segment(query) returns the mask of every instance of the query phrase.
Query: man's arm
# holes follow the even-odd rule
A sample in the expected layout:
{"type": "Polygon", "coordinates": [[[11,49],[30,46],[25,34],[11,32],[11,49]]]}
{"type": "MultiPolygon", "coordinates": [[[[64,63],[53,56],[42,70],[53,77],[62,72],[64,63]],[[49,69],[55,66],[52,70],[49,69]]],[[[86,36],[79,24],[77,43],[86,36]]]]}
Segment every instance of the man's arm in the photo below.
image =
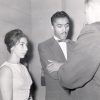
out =
{"type": "Polygon", "coordinates": [[[75,56],[76,55],[72,56],[72,60],[71,58],[70,60],[67,64],[67,62],[59,69],[58,74],[58,75],[61,85],[67,88],[74,89],[79,88],[83,86],[89,82],[94,76],[99,67],[99,64],[95,62],[94,58],[93,60],[91,56],[87,55],[82,55],[84,56],[80,55],[77,55],[75,56]]]}
{"type": "Polygon", "coordinates": [[[47,69],[49,72],[50,73],[54,72],[55,70],[55,72],[59,70],[59,69],[64,63],[59,62],[52,60],[53,61],[49,60],[47,60],[51,63],[49,65],[48,63],[47,69]]]}
{"type": "MultiPolygon", "coordinates": [[[[78,88],[83,86],[92,80],[92,79],[96,73],[99,67],[100,59],[100,45],[99,47],[100,40],[98,35],[94,35],[97,33],[93,33],[96,31],[91,32],[90,30],[90,34],[88,31],[88,34],[84,34],[79,38],[77,43],[76,44],[68,58],[68,60],[62,65],[58,71],[58,77],[62,86],[68,88],[73,89],[78,88]]],[[[87,33],[87,30],[86,31],[87,33]]]]}
{"type": "MultiPolygon", "coordinates": [[[[51,69],[49,72],[47,69],[48,67],[52,67],[52,65],[50,61],[51,61],[55,58],[51,58],[52,53],[51,55],[47,50],[46,51],[44,47],[39,44],[38,47],[39,54],[40,58],[40,61],[42,66],[46,73],[47,72],[52,78],[57,79],[58,79],[57,72],[58,71],[53,71],[51,74],[51,69]]],[[[58,65],[54,65],[57,69],[63,64],[61,63],[56,64],[58,65]]]]}
{"type": "Polygon", "coordinates": [[[100,31],[97,30],[97,28],[91,25],[90,26],[86,26],[81,32],[81,34],[78,39],[75,46],[72,51],[72,52],[69,56],[67,62],[61,67],[60,68],[58,72],[58,75],[60,82],[62,85],[63,86],[67,88],[73,89],[77,88],[82,87],[92,80],[98,70],[100,66],[100,37],[99,33],[100,31]]]}
{"type": "Polygon", "coordinates": [[[100,64],[96,63],[96,59],[95,61],[94,58],[91,56],[85,53],[86,54],[80,53],[77,54],[72,54],[71,57],[72,55],[71,59],[67,59],[69,60],[65,62],[67,63],[62,64],[61,67],[60,66],[58,70],[56,67],[56,65],[59,64],[60,64],[60,63],[56,61],[52,61],[52,62],[51,66],[47,66],[49,67],[47,68],[51,74],[53,71],[57,71],[58,76],[58,80],[59,79],[62,86],[67,88],[72,89],[78,88],[83,86],[91,80],[98,69],[99,65],[100,64]]]}

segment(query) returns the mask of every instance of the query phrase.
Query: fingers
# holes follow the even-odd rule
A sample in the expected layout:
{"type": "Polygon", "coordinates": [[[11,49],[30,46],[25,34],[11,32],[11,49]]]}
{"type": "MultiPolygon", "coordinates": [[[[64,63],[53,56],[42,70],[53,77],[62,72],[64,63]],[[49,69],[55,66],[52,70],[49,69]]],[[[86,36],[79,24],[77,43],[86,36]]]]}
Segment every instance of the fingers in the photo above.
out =
{"type": "Polygon", "coordinates": [[[47,67],[54,65],[52,64],[54,63],[50,63],[50,65],[49,63],[47,67]]]}
{"type": "Polygon", "coordinates": [[[47,70],[51,73],[55,71],[56,71],[60,70],[58,69],[64,64],[56,61],[50,60],[47,61],[50,62],[47,67],[47,70]]]}
{"type": "Polygon", "coordinates": [[[49,67],[47,69],[49,72],[50,73],[54,72],[54,69],[49,67]]]}
{"type": "Polygon", "coordinates": [[[47,69],[50,73],[54,71],[55,69],[55,67],[53,63],[50,63],[47,67],[47,69]]]}
{"type": "Polygon", "coordinates": [[[50,73],[51,73],[58,70],[58,69],[56,65],[50,65],[52,66],[48,66],[47,69],[50,73]]]}
{"type": "Polygon", "coordinates": [[[50,63],[47,67],[47,69],[50,73],[56,71],[58,71],[59,67],[59,65],[54,63],[50,63]]]}
{"type": "Polygon", "coordinates": [[[55,71],[55,66],[53,61],[51,60],[47,60],[51,63],[49,65],[48,63],[47,70],[50,72],[48,73],[53,73],[51,72],[55,71]]]}

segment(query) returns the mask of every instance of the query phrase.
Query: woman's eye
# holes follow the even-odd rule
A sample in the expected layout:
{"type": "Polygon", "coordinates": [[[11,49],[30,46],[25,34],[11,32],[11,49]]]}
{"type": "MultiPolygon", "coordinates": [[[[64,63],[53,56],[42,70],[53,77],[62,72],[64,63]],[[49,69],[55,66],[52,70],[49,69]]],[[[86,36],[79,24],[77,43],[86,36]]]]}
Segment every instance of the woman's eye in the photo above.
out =
{"type": "Polygon", "coordinates": [[[20,44],[22,46],[25,44],[20,44]]]}

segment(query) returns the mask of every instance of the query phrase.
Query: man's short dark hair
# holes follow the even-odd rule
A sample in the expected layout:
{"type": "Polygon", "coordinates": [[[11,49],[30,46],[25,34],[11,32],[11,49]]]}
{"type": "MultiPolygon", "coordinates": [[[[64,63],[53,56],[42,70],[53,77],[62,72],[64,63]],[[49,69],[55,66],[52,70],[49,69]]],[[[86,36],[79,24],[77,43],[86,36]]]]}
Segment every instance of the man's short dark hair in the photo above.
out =
{"type": "Polygon", "coordinates": [[[62,11],[58,11],[52,15],[51,20],[51,24],[53,25],[56,19],[59,18],[65,18],[65,17],[69,20],[70,20],[69,16],[66,12],[62,11]]]}

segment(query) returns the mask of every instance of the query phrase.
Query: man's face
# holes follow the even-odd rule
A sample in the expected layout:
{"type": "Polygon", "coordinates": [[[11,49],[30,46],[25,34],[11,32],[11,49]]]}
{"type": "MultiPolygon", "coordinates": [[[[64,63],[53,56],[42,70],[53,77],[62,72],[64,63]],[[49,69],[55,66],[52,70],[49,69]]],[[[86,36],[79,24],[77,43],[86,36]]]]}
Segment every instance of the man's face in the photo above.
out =
{"type": "Polygon", "coordinates": [[[62,39],[66,39],[67,36],[69,31],[69,20],[65,17],[63,18],[57,18],[53,24],[54,34],[57,38],[62,39]]]}

